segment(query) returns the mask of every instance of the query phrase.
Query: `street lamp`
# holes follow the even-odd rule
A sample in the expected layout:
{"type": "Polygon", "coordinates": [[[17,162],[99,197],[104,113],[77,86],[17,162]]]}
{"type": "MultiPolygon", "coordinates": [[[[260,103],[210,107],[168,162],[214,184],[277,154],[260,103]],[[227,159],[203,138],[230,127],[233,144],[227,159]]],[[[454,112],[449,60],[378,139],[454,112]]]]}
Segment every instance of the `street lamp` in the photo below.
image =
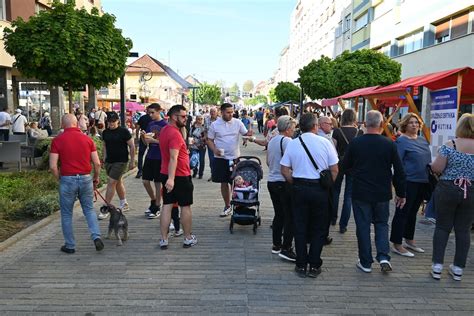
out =
{"type": "Polygon", "coordinates": [[[189,88],[192,89],[192,109],[193,115],[196,111],[195,106],[195,90],[200,88],[201,87],[193,86],[189,88]]]}
{"type": "Polygon", "coordinates": [[[298,115],[301,115],[301,113],[303,110],[303,102],[304,96],[303,87],[301,85],[300,78],[299,78],[293,82],[295,83],[299,83],[300,89],[300,100],[299,106],[300,108],[297,115],[298,118],[298,115]]]}
{"type": "MultiPolygon", "coordinates": [[[[126,110],[125,101],[125,86],[124,88],[125,83],[124,79],[125,75],[125,71],[120,78],[120,115],[121,125],[122,127],[126,127],[125,116],[125,108],[126,110]]],[[[140,55],[136,52],[129,52],[129,57],[137,57],[140,55]]]]}

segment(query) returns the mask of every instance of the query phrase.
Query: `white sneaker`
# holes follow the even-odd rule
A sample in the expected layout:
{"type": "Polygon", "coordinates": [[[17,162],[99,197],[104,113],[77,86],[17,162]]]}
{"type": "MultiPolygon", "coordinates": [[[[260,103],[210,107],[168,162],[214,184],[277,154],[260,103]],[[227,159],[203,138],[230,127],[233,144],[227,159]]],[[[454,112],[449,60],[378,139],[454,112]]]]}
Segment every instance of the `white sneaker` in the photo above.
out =
{"type": "Polygon", "coordinates": [[[360,262],[360,260],[359,260],[356,265],[358,269],[359,268],[362,271],[366,273],[371,273],[372,271],[372,269],[370,268],[365,268],[360,262]]]}
{"type": "Polygon", "coordinates": [[[161,213],[159,210],[157,213],[149,213],[147,216],[148,219],[154,219],[160,217],[161,213]]]}
{"type": "Polygon", "coordinates": [[[433,263],[432,265],[432,269],[431,274],[434,280],[439,280],[441,279],[441,275],[443,267],[443,265],[438,263],[433,263]]]}
{"type": "Polygon", "coordinates": [[[183,242],[183,246],[184,248],[188,248],[193,246],[197,244],[197,239],[195,235],[191,235],[191,239],[189,239],[185,237],[183,242]]]}
{"type": "Polygon", "coordinates": [[[126,201],[120,208],[123,212],[126,212],[130,210],[129,205],[126,201]]]}
{"type": "Polygon", "coordinates": [[[171,222],[169,226],[169,230],[170,232],[175,230],[175,227],[173,223],[171,222]]]}
{"type": "Polygon", "coordinates": [[[450,275],[454,278],[452,279],[456,281],[461,281],[463,272],[463,269],[459,267],[452,264],[449,267],[449,271],[450,275]]]}
{"type": "Polygon", "coordinates": [[[103,220],[107,219],[110,215],[110,213],[109,212],[105,213],[99,212],[98,216],[98,220],[103,220]]]}
{"type": "Polygon", "coordinates": [[[166,240],[160,239],[160,243],[159,241],[160,247],[163,251],[164,250],[168,248],[168,240],[166,240]]]}
{"type": "Polygon", "coordinates": [[[178,237],[183,235],[184,233],[183,229],[179,229],[179,230],[174,232],[174,237],[178,237]]]}
{"type": "Polygon", "coordinates": [[[387,260],[382,260],[378,263],[380,263],[382,273],[383,272],[388,272],[392,271],[392,267],[390,262],[387,260]]]}
{"type": "Polygon", "coordinates": [[[220,217],[225,217],[231,214],[232,212],[232,210],[230,206],[229,207],[225,207],[222,212],[221,211],[220,217]]]}

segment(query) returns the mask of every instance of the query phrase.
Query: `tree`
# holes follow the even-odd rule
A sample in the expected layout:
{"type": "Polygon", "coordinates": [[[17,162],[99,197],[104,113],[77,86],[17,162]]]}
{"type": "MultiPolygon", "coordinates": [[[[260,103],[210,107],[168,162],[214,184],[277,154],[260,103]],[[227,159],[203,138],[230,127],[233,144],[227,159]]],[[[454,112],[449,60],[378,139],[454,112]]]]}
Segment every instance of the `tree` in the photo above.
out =
{"type": "Polygon", "coordinates": [[[263,103],[263,104],[267,104],[268,103],[267,99],[268,98],[263,95],[258,95],[252,98],[248,98],[244,100],[245,105],[249,105],[251,106],[263,103]]]}
{"type": "Polygon", "coordinates": [[[238,91],[239,91],[239,87],[237,83],[234,83],[229,89],[229,93],[231,93],[235,95],[237,95],[238,91]]]}
{"type": "Polygon", "coordinates": [[[275,94],[277,103],[278,102],[292,101],[296,101],[300,99],[300,88],[294,84],[290,82],[279,82],[275,88],[275,94]]]}
{"type": "Polygon", "coordinates": [[[251,92],[254,88],[254,84],[253,81],[249,80],[246,80],[243,84],[243,91],[247,92],[251,92]]]}
{"type": "Polygon", "coordinates": [[[354,90],[360,88],[378,85],[385,86],[400,81],[401,75],[401,64],[391,59],[387,56],[383,54],[370,49],[364,49],[351,52],[345,51],[334,60],[334,75],[337,80],[335,80],[337,96],[354,90]]]}
{"type": "Polygon", "coordinates": [[[121,31],[114,26],[115,17],[107,13],[100,16],[98,11],[95,7],[90,14],[84,9],[75,10],[75,0],[70,0],[65,4],[60,3],[59,0],[53,0],[52,10],[42,10],[26,22],[20,17],[12,23],[13,29],[5,28],[4,32],[5,48],[7,52],[15,57],[14,65],[24,76],[34,78],[45,82],[51,86],[61,86],[69,88],[69,111],[72,112],[72,91],[77,88],[88,84],[98,88],[115,82],[124,72],[128,55],[132,45],[132,40],[123,37],[121,31]]]}
{"type": "Polygon", "coordinates": [[[277,99],[275,93],[275,88],[272,88],[269,90],[268,97],[272,103],[278,102],[277,101],[277,99]]]}
{"type": "Polygon", "coordinates": [[[306,94],[312,99],[316,99],[331,98],[339,95],[336,86],[336,78],[334,74],[334,61],[324,55],[318,60],[312,60],[310,63],[299,70],[299,79],[301,86],[306,94]]]}
{"type": "Polygon", "coordinates": [[[221,96],[221,88],[216,85],[209,84],[205,82],[198,85],[199,89],[195,89],[195,101],[200,104],[214,104],[212,105],[218,104],[219,101],[221,96]]]}

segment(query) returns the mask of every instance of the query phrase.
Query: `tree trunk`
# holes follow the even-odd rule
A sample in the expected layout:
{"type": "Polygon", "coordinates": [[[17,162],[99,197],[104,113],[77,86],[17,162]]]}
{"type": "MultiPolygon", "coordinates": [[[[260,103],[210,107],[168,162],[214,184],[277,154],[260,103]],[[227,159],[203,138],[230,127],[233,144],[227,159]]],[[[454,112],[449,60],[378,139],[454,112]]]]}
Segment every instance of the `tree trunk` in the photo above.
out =
{"type": "Polygon", "coordinates": [[[73,105],[73,96],[72,85],[69,85],[68,93],[69,105],[69,112],[70,114],[74,114],[73,105]]]}

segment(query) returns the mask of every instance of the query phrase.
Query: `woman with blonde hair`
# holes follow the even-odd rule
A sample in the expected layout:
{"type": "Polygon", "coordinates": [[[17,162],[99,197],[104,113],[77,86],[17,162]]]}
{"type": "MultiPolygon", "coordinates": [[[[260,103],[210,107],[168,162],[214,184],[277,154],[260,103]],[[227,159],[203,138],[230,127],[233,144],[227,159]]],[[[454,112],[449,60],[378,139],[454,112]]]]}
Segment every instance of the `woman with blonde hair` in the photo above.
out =
{"type": "Polygon", "coordinates": [[[465,114],[458,120],[456,131],[456,138],[440,147],[438,155],[431,166],[433,171],[442,174],[435,190],[435,201],[437,216],[436,226],[433,241],[432,269],[431,273],[433,278],[439,280],[443,267],[445,251],[451,230],[454,228],[455,234],[455,254],[453,263],[449,267],[449,272],[455,281],[460,281],[462,276],[470,246],[470,231],[474,216],[474,188],[471,184],[474,180],[474,114],[465,114]]]}
{"type": "Polygon", "coordinates": [[[390,240],[393,244],[392,252],[407,257],[414,257],[413,253],[406,249],[407,248],[415,252],[422,253],[425,251],[416,245],[414,239],[417,214],[420,206],[426,194],[428,187],[428,172],[426,167],[431,161],[431,153],[428,141],[422,137],[417,136],[422,126],[422,120],[414,113],[409,113],[404,116],[400,122],[400,127],[401,135],[396,139],[395,143],[406,174],[406,204],[401,208],[397,207],[392,222],[390,240]],[[405,244],[401,244],[404,238],[405,244]]]}

